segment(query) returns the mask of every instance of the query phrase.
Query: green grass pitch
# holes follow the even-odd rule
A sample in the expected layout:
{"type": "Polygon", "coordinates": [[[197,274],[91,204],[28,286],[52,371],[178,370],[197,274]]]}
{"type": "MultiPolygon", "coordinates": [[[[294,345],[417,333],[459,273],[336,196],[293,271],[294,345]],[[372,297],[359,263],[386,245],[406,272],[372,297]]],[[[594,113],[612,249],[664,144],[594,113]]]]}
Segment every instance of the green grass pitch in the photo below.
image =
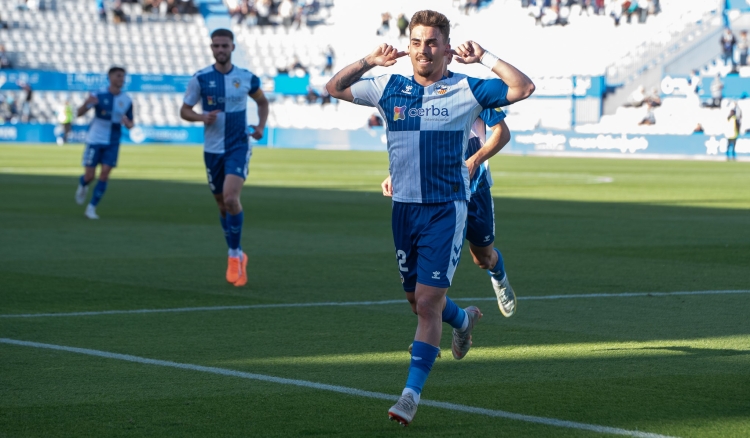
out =
{"type": "MultiPolygon", "coordinates": [[[[193,312],[21,318],[4,317],[14,314],[403,299],[391,237],[389,200],[381,197],[379,184],[388,171],[386,153],[255,149],[242,199],[245,211],[243,246],[249,256],[249,286],[237,289],[224,281],[226,251],[215,205],[206,185],[200,147],[125,146],[99,210],[101,221],[88,221],[74,199],[82,146],[0,145],[0,338],[46,343],[314,382],[397,395],[404,385],[416,321],[407,304],[274,308],[193,312]]],[[[750,163],[582,159],[500,156],[492,159],[498,248],[503,252],[509,277],[520,299],[517,315],[503,319],[493,301],[476,301],[485,314],[474,334],[474,348],[462,362],[451,359],[449,331],[446,327],[441,346],[447,354],[436,362],[423,394],[425,399],[562,420],[681,437],[750,437],[750,294],[733,294],[527,300],[523,297],[598,293],[750,290],[750,163]]],[[[387,421],[388,401],[280,384],[0,343],[0,437],[209,436],[398,436],[545,437],[598,436],[592,432],[422,406],[407,430],[387,421]]],[[[466,246],[449,295],[455,298],[492,298],[488,276],[474,266],[466,246]]]]}

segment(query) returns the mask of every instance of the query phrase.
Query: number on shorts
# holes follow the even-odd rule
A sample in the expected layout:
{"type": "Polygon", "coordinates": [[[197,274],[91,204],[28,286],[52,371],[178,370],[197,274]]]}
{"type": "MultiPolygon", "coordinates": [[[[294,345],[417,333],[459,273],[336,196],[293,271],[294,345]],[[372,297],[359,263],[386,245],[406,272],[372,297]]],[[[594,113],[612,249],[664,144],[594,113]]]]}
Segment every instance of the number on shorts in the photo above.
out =
{"type": "Polygon", "coordinates": [[[404,272],[408,272],[408,267],[404,266],[404,264],[406,261],[406,253],[402,250],[397,250],[397,255],[399,266],[400,271],[404,272]]]}

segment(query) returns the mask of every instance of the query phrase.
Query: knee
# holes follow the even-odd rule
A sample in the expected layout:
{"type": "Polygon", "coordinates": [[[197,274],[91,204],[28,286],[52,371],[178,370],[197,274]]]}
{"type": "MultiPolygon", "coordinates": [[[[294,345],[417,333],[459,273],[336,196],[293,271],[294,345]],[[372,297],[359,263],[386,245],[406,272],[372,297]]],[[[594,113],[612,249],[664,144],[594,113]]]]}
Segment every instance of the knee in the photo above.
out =
{"type": "Polygon", "coordinates": [[[234,194],[225,194],[223,198],[223,204],[225,209],[230,213],[235,214],[239,212],[241,208],[240,200],[238,196],[234,194]]]}
{"type": "Polygon", "coordinates": [[[415,313],[419,316],[423,318],[440,318],[442,309],[439,308],[439,303],[432,299],[428,298],[421,298],[416,300],[416,303],[413,304],[413,308],[415,308],[415,313]]]}

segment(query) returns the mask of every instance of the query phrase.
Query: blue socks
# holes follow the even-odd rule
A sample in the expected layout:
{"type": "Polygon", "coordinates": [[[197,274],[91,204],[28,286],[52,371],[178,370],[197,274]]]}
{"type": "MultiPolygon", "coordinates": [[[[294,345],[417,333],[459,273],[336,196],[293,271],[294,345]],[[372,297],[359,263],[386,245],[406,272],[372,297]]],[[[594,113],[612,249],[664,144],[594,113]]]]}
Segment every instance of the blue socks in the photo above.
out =
{"type": "Polygon", "coordinates": [[[464,324],[467,320],[467,316],[465,311],[457,306],[450,298],[446,296],[446,305],[442,313],[442,321],[449,324],[452,327],[459,330],[464,328],[464,324]]]}
{"type": "Polygon", "coordinates": [[[415,401],[419,402],[419,395],[421,394],[423,387],[438,354],[439,348],[433,346],[423,342],[418,341],[414,341],[412,347],[412,354],[408,377],[406,384],[405,391],[411,390],[416,394],[415,401]]]}
{"type": "Polygon", "coordinates": [[[227,218],[223,216],[220,215],[220,221],[228,247],[230,246],[229,229],[227,223],[227,218]]]}
{"type": "Polygon", "coordinates": [[[504,265],[503,257],[498,249],[494,248],[494,250],[497,254],[498,258],[496,265],[491,269],[489,271],[490,275],[497,278],[497,279],[501,279],[505,276],[504,265]]]}
{"type": "Polygon", "coordinates": [[[88,185],[92,181],[85,181],[85,176],[83,175],[81,175],[79,179],[79,184],[84,187],[88,185]]]}
{"type": "Polygon", "coordinates": [[[225,221],[228,231],[227,242],[230,250],[239,250],[240,248],[241,235],[244,216],[243,212],[238,213],[240,214],[234,215],[227,213],[225,221]]]}
{"type": "MultiPolygon", "coordinates": [[[[99,180],[96,185],[90,203],[93,207],[97,206],[105,192],[107,187],[108,182],[99,180]]],[[[82,176],[81,180],[84,178],[82,176]]]]}

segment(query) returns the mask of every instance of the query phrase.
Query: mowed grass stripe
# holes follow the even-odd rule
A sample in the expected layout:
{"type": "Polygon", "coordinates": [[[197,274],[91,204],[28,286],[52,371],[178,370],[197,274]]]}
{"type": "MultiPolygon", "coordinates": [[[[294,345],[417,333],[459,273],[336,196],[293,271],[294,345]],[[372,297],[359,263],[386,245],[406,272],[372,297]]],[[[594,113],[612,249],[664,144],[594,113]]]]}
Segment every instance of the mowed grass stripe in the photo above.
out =
{"type": "MultiPolygon", "coordinates": [[[[5,338],[0,338],[0,343],[12,345],[69,352],[104,358],[143,364],[181,369],[241,378],[285,385],[289,385],[339,393],[354,396],[395,401],[398,397],[392,395],[335,385],[331,385],[296,379],[291,379],[259,374],[243,372],[228,369],[167,361],[90,349],[25,341],[5,338]]],[[[558,427],[590,431],[599,433],[644,438],[671,438],[665,435],[576,422],[544,417],[520,414],[499,410],[487,409],[445,402],[422,399],[419,403],[423,406],[429,406],[457,412],[461,412],[520,421],[558,427]]]]}
{"type": "MultiPolygon", "coordinates": [[[[336,307],[404,304],[404,299],[394,300],[343,302],[291,303],[224,306],[211,306],[157,309],[144,309],[74,312],[57,313],[11,314],[0,315],[0,318],[23,318],[56,317],[91,316],[123,314],[174,313],[204,311],[244,310],[257,309],[315,307],[336,307]]],[[[667,292],[645,292],[608,294],[604,293],[598,294],[578,294],[518,297],[518,301],[530,301],[572,299],[601,298],[663,297],[670,296],[703,295],[738,294],[749,294],[750,290],[717,290],[715,291],[689,291],[667,292]]],[[[453,301],[496,301],[495,297],[482,297],[480,298],[452,298],[453,301]]]]}

